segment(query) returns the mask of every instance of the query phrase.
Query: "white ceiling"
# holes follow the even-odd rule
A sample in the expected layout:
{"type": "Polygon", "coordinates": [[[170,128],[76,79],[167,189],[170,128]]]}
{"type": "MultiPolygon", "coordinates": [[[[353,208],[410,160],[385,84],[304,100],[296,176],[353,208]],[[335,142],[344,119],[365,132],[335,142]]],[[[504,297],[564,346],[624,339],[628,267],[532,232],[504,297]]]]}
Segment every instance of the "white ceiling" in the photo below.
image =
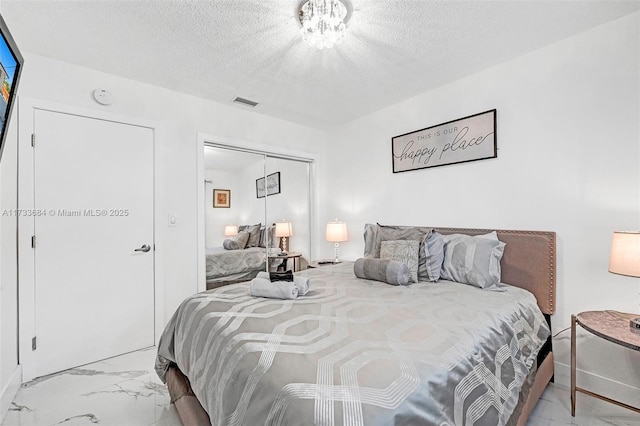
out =
{"type": "Polygon", "coordinates": [[[2,0],[0,9],[22,50],[228,104],[238,95],[258,102],[256,112],[321,128],[346,122],[446,83],[487,68],[638,10],[640,2],[611,0],[489,1],[352,0],[355,11],[343,43],[330,50],[317,50],[302,43],[295,14],[299,0],[273,0],[39,1],[2,0]]]}

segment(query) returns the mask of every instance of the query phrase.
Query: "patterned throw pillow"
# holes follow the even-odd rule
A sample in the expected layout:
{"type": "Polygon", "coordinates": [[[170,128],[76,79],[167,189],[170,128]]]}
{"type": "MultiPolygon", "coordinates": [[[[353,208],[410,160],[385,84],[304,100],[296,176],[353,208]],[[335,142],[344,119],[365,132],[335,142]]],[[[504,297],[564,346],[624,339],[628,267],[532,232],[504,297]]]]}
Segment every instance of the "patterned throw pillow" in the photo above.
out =
{"type": "Polygon", "coordinates": [[[420,241],[414,240],[387,240],[389,241],[381,241],[380,258],[386,260],[392,260],[401,262],[407,265],[411,275],[412,282],[418,282],[418,273],[419,253],[420,241]]]}
{"type": "Polygon", "coordinates": [[[500,262],[504,252],[505,243],[499,241],[494,233],[478,236],[471,236],[459,234],[444,235],[445,247],[445,254],[441,274],[442,278],[448,280],[472,285],[484,289],[492,287],[498,284],[501,278],[500,262]]]}

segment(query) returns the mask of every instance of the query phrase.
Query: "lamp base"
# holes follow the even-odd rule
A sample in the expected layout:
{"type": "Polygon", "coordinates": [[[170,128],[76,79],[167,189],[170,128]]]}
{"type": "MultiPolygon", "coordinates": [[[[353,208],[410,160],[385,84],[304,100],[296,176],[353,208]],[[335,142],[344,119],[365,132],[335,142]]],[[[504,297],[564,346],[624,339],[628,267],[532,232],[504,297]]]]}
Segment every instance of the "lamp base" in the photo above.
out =
{"type": "Polygon", "coordinates": [[[630,327],[633,329],[639,330],[640,332],[640,316],[639,318],[631,319],[630,322],[630,327]]]}

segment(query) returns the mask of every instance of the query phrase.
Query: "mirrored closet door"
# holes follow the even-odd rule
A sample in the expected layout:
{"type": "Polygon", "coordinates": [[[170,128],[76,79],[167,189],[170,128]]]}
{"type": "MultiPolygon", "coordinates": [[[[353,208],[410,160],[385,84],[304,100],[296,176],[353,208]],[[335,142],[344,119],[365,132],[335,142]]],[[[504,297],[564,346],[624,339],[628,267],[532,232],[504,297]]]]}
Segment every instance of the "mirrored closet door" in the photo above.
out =
{"type": "Polygon", "coordinates": [[[310,260],[311,235],[310,214],[310,162],[271,156],[266,157],[266,169],[267,181],[270,187],[266,188],[271,195],[266,196],[266,223],[275,224],[275,233],[276,245],[281,249],[280,260],[279,264],[275,265],[276,269],[298,271],[305,268],[310,260]]]}
{"type": "Polygon", "coordinates": [[[311,246],[310,181],[311,165],[309,161],[205,143],[204,151],[205,205],[205,266],[207,289],[249,280],[262,271],[289,270],[298,271],[305,268],[310,260],[311,246]]]}

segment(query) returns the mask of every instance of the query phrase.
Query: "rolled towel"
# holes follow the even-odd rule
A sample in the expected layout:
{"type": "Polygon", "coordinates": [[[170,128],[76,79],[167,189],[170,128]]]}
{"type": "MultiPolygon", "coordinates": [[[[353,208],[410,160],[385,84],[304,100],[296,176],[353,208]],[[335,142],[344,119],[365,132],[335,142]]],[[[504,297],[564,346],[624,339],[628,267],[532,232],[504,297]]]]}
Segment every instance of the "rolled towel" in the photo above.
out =
{"type": "Polygon", "coordinates": [[[283,281],[272,282],[268,279],[260,278],[256,277],[250,281],[250,296],[273,298],[280,299],[296,299],[298,295],[298,288],[294,282],[281,282],[283,281]]]}
{"type": "MultiPolygon", "coordinates": [[[[306,295],[310,289],[310,280],[308,277],[296,276],[294,274],[294,281],[293,281],[296,286],[298,290],[298,296],[306,295]]],[[[265,280],[270,280],[270,274],[266,272],[259,272],[256,278],[267,279],[265,280]]]]}
{"type": "Polygon", "coordinates": [[[294,276],[294,283],[298,289],[298,295],[301,296],[305,295],[309,292],[310,288],[310,280],[308,277],[298,276],[294,276]]]}
{"type": "Polygon", "coordinates": [[[407,285],[411,280],[411,273],[407,265],[398,261],[378,259],[379,258],[358,258],[354,264],[354,273],[359,278],[375,280],[394,285],[407,285]]]}

